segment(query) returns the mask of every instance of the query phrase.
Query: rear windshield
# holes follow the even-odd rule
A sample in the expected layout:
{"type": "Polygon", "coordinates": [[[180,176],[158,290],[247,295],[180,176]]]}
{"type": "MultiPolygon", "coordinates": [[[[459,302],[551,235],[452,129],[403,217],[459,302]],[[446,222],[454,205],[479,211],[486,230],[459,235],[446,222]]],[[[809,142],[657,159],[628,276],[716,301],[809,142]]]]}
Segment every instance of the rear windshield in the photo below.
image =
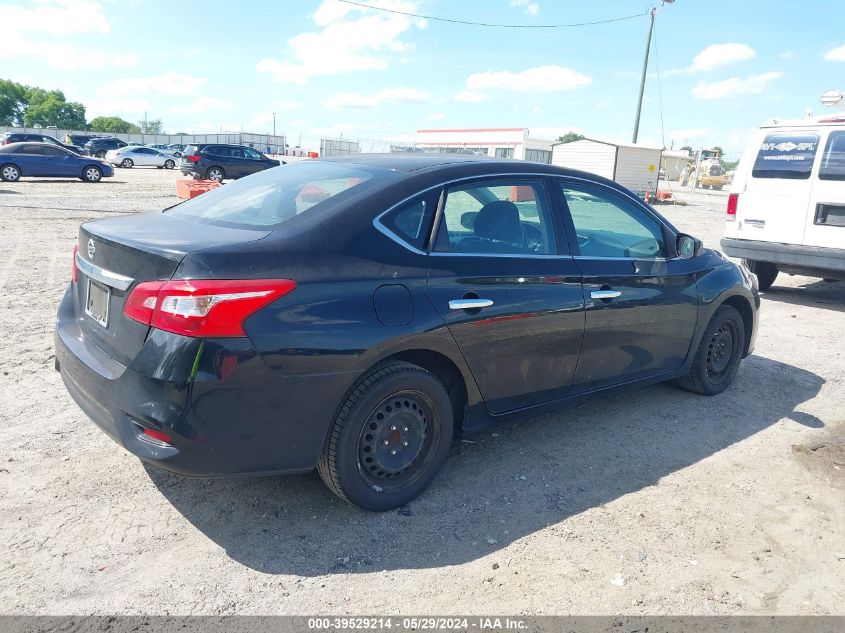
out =
{"type": "Polygon", "coordinates": [[[194,155],[198,153],[198,147],[195,145],[189,145],[185,147],[184,153],[187,155],[194,155]]]}
{"type": "Polygon", "coordinates": [[[819,139],[818,135],[808,134],[797,135],[793,134],[771,134],[766,136],[759,150],[752,171],[753,178],[806,179],[810,177],[819,139]]]}
{"type": "Polygon", "coordinates": [[[337,163],[310,161],[296,163],[263,171],[249,177],[228,184],[180,204],[165,212],[172,216],[243,228],[269,228],[274,227],[324,202],[373,179],[383,178],[389,171],[382,169],[337,163]]]}
{"type": "Polygon", "coordinates": [[[822,159],[819,171],[819,179],[824,180],[845,180],[845,132],[835,131],[830,134],[822,159]]]}

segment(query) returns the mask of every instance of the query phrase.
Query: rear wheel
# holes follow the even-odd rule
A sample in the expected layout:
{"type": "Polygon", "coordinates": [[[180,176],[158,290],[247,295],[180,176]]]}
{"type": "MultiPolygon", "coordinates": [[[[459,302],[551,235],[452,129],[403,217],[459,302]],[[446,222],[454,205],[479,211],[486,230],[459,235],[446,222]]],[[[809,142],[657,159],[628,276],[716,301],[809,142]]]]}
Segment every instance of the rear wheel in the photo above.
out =
{"type": "Polygon", "coordinates": [[[745,346],[745,331],[742,317],[736,309],[723,304],[716,312],[705,331],[694,357],[689,374],[678,381],[681,387],[687,390],[704,395],[714,395],[723,391],[732,383],[738,369],[745,346]]]}
{"type": "Polygon", "coordinates": [[[210,167],[206,172],[206,179],[219,182],[223,180],[225,175],[223,169],[219,167],[210,167]]]}
{"type": "Polygon", "coordinates": [[[125,168],[132,168],[134,165],[133,159],[126,158],[121,162],[121,166],[125,168]]]}
{"type": "Polygon", "coordinates": [[[94,156],[98,158],[104,158],[106,153],[104,150],[100,150],[100,151],[95,152],[94,156]]]}
{"type": "Polygon", "coordinates": [[[15,165],[7,164],[0,167],[0,179],[7,182],[15,182],[19,180],[21,176],[20,169],[15,165]]]}
{"type": "Polygon", "coordinates": [[[82,180],[86,182],[95,183],[101,181],[102,177],[102,171],[98,167],[94,166],[87,166],[83,171],[82,180]]]}
{"type": "Polygon", "coordinates": [[[164,167],[169,170],[175,168],[175,161],[171,159],[165,160],[164,167]]]}
{"type": "Polygon", "coordinates": [[[744,260],[741,261],[749,270],[757,276],[760,290],[768,290],[774,282],[779,272],[776,264],[772,263],[753,260],[744,260]]]}
{"type": "Polygon", "coordinates": [[[332,426],[318,468],[321,477],[332,492],[349,503],[369,511],[382,511],[401,506],[421,494],[431,482],[447,457],[452,436],[453,423],[451,402],[444,386],[433,374],[416,365],[397,361],[382,364],[374,368],[358,382],[342,405],[332,426]]]}

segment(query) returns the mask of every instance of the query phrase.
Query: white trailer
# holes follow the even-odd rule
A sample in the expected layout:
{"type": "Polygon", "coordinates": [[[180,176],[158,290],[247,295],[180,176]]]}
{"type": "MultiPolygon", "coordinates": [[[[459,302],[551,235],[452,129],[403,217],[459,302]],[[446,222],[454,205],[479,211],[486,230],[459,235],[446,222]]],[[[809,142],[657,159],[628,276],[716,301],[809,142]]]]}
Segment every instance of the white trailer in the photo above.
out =
{"type": "Polygon", "coordinates": [[[639,145],[615,143],[594,139],[585,138],[574,142],[554,144],[552,148],[552,164],[593,173],[615,181],[634,192],[641,194],[647,191],[654,192],[657,188],[662,149],[639,145]]]}

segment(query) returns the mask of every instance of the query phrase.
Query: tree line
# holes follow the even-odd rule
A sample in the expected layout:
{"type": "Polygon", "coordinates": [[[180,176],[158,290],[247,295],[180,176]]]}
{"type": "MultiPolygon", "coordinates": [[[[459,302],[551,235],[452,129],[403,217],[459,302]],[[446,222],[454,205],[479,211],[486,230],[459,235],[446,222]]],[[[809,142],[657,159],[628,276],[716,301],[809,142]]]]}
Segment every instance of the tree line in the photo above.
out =
{"type": "Polygon", "coordinates": [[[163,125],[160,119],[140,121],[136,125],[117,116],[99,116],[87,121],[84,105],[78,102],[69,102],[61,90],[48,90],[38,87],[24,85],[10,80],[0,79],[0,125],[16,127],[43,127],[54,126],[61,129],[84,130],[107,133],[131,133],[164,134],[163,125]]]}

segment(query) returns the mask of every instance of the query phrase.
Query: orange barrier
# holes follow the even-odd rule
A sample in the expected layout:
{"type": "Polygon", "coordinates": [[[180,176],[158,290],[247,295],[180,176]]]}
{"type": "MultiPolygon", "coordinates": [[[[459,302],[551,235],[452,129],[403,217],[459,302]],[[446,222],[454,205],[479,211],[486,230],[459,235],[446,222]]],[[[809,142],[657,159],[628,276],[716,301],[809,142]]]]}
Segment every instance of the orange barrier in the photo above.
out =
{"type": "Polygon", "coordinates": [[[177,179],[176,189],[177,197],[185,199],[190,199],[200,195],[210,190],[221,186],[220,182],[208,180],[177,179]]]}
{"type": "Polygon", "coordinates": [[[658,190],[656,195],[657,199],[662,200],[667,200],[672,198],[672,192],[670,191],[662,190],[658,190]]]}

